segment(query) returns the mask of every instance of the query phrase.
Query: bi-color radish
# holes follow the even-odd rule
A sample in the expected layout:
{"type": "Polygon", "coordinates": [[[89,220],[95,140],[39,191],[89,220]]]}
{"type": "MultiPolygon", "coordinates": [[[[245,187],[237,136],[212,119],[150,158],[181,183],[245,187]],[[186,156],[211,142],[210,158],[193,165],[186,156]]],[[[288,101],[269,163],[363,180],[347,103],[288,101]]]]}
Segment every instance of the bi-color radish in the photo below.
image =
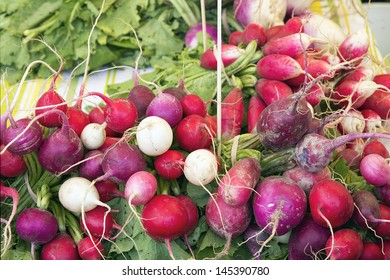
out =
{"type": "MultiPolygon", "coordinates": [[[[221,47],[221,54],[222,62],[225,67],[231,64],[235,61],[245,53],[245,50],[237,46],[229,44],[222,44],[221,47]]],[[[216,70],[218,65],[216,57],[213,49],[208,49],[201,55],[200,60],[200,64],[203,68],[211,70],[216,70]]]]}
{"type": "Polygon", "coordinates": [[[274,102],[283,98],[285,98],[289,96],[293,93],[292,89],[285,83],[281,81],[275,80],[270,80],[262,78],[261,78],[256,81],[255,88],[256,92],[267,105],[269,105],[274,102]]]}
{"type": "Polygon", "coordinates": [[[124,193],[124,198],[132,205],[144,205],[153,198],[156,193],[157,189],[157,181],[156,177],[152,174],[146,171],[139,171],[130,176],[126,183],[124,193]]]}
{"type": "Polygon", "coordinates": [[[270,54],[262,58],[257,62],[256,67],[257,74],[261,77],[272,80],[276,80],[283,81],[299,76],[300,74],[304,74],[304,70],[303,70],[298,62],[293,58],[287,55],[279,54],[270,54]]]}

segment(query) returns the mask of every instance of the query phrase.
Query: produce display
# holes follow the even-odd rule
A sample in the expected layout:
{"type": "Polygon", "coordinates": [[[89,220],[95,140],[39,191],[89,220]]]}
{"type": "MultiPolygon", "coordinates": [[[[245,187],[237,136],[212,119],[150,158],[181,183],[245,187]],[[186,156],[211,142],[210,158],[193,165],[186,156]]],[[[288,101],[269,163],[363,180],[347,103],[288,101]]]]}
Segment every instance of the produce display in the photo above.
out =
{"type": "Polygon", "coordinates": [[[248,0],[221,1],[175,0],[125,0],[34,1],[19,0],[0,4],[1,26],[1,83],[0,158],[1,260],[206,260],[389,260],[390,254],[390,75],[388,62],[376,47],[359,1],[330,1],[248,0]],[[132,68],[133,76],[121,83],[109,83],[99,91],[89,89],[92,72],[119,71],[132,68]],[[27,82],[35,79],[47,81],[32,105],[22,109],[20,102],[31,97],[24,95],[27,82]],[[82,81],[78,88],[71,86],[64,92],[59,92],[59,83],[65,75],[82,81]],[[357,30],[345,29],[358,17],[364,24],[357,30]],[[338,13],[341,9],[346,13],[342,19],[338,13]]]}

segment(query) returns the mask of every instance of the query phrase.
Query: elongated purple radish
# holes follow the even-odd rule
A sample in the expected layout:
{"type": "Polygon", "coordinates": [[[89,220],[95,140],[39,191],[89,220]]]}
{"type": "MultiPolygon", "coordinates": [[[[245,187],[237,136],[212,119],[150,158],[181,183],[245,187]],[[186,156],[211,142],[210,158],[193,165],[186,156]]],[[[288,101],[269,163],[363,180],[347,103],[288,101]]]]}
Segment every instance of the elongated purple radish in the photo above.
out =
{"type": "Polygon", "coordinates": [[[390,178],[390,165],[388,161],[380,155],[376,154],[369,154],[363,158],[360,164],[360,172],[363,177],[368,183],[373,185],[377,187],[380,187],[385,185],[389,182],[390,178]]]}
{"type": "Polygon", "coordinates": [[[243,93],[240,88],[234,87],[226,96],[222,101],[221,108],[221,132],[223,140],[228,140],[240,134],[242,127],[244,119],[244,109],[245,109],[243,93]]]}
{"type": "Polygon", "coordinates": [[[298,166],[294,167],[294,168],[287,170],[283,173],[283,176],[289,178],[293,180],[304,190],[308,196],[312,188],[315,183],[325,179],[330,179],[332,174],[331,174],[330,170],[327,166],[322,170],[316,173],[306,171],[298,166]]]}
{"type": "Polygon", "coordinates": [[[305,73],[297,61],[293,58],[289,56],[280,54],[270,54],[272,55],[265,56],[258,61],[256,68],[257,74],[261,77],[272,80],[284,81],[298,76],[305,73]]]}
{"type": "Polygon", "coordinates": [[[374,194],[366,190],[359,190],[354,192],[352,196],[353,198],[355,209],[352,218],[360,228],[366,229],[369,227],[373,228],[378,224],[377,220],[380,216],[380,210],[379,203],[374,194]]]}
{"type": "Polygon", "coordinates": [[[247,132],[250,133],[255,133],[257,122],[259,117],[261,113],[267,106],[267,105],[262,99],[259,95],[252,95],[249,101],[247,116],[247,132]]]}
{"type": "Polygon", "coordinates": [[[266,56],[272,54],[280,54],[287,55],[291,57],[295,57],[303,53],[310,46],[312,42],[312,38],[308,35],[304,33],[297,33],[285,36],[278,39],[275,39],[266,43],[265,44],[262,49],[264,55],[266,56]]]}
{"type": "MultiPolygon", "coordinates": [[[[228,44],[222,44],[221,49],[222,62],[225,67],[231,64],[235,61],[241,56],[245,53],[245,50],[237,46],[228,44]]],[[[212,49],[208,49],[201,55],[200,60],[200,64],[203,68],[211,70],[216,70],[217,68],[217,60],[214,54],[214,50],[212,49]]]]}
{"type": "Polygon", "coordinates": [[[334,139],[328,139],[321,135],[315,133],[311,133],[303,136],[301,140],[297,144],[295,150],[295,155],[297,164],[303,169],[309,172],[318,172],[324,169],[328,165],[332,158],[334,151],[339,147],[355,139],[362,138],[383,138],[390,139],[390,135],[386,134],[374,133],[360,133],[343,135],[338,137],[334,139]]]}
{"type": "MultiPolygon", "coordinates": [[[[185,35],[184,41],[186,46],[190,49],[193,49],[197,47],[199,43],[197,36],[198,36],[198,33],[203,31],[203,27],[202,24],[198,24],[189,28],[185,35]]],[[[208,23],[206,23],[205,28],[207,34],[216,44],[217,40],[217,29],[212,25],[208,23]]]]}
{"type": "Polygon", "coordinates": [[[90,151],[85,155],[84,160],[80,165],[78,169],[79,173],[80,176],[85,178],[89,180],[93,180],[103,175],[104,173],[101,164],[103,159],[104,153],[98,150],[93,150],[91,151],[90,151]]]}
{"type": "Polygon", "coordinates": [[[16,177],[22,174],[27,170],[27,166],[22,155],[17,155],[12,153],[5,149],[5,146],[1,143],[0,148],[2,152],[0,155],[0,176],[2,177],[9,178],[16,177]]]}
{"type": "Polygon", "coordinates": [[[128,201],[130,205],[144,205],[153,198],[156,193],[157,189],[157,181],[154,175],[146,171],[139,171],[130,176],[126,183],[124,191],[124,198],[128,201]]]}
{"type": "Polygon", "coordinates": [[[159,117],[165,120],[171,127],[175,127],[179,123],[182,118],[183,114],[182,106],[181,105],[180,100],[173,95],[168,93],[161,93],[156,96],[150,103],[147,108],[146,112],[146,116],[151,117],[149,116],[154,116],[159,117]]]}
{"type": "Polygon", "coordinates": [[[261,168],[260,164],[256,159],[252,158],[245,158],[240,160],[231,167],[224,175],[219,182],[218,187],[218,192],[224,202],[231,206],[236,207],[240,207],[248,202],[259,179],[261,174],[261,168]]]}
{"type": "Polygon", "coordinates": [[[227,204],[223,201],[222,197],[218,194],[214,194],[213,196],[209,198],[206,208],[205,217],[206,215],[206,221],[212,231],[219,236],[226,239],[226,244],[222,251],[217,254],[216,259],[220,258],[228,254],[232,238],[236,237],[240,235],[245,232],[250,223],[252,215],[249,202],[240,207],[234,207],[227,204]]]}
{"type": "MultiPolygon", "coordinates": [[[[49,89],[49,90],[42,94],[38,100],[36,104],[35,114],[36,116],[41,115],[46,112],[54,109],[59,110],[66,114],[68,109],[68,107],[63,98],[53,89],[49,89]]],[[[37,121],[41,124],[46,127],[61,127],[63,121],[59,115],[53,114],[46,114],[37,121]]]]}
{"type": "Polygon", "coordinates": [[[59,232],[52,240],[47,243],[43,244],[40,254],[40,260],[78,260],[80,259],[78,252],[77,246],[75,242],[69,234],[65,232],[59,232]]]}
{"type": "Polygon", "coordinates": [[[256,132],[259,136],[262,143],[267,149],[276,150],[294,146],[299,141],[309,128],[312,118],[312,112],[305,98],[303,98],[298,95],[293,95],[279,100],[267,106],[262,112],[257,122],[256,132]]]}
{"type": "Polygon", "coordinates": [[[133,102],[137,110],[137,115],[138,121],[146,116],[146,110],[151,101],[154,99],[155,95],[151,89],[146,86],[142,85],[136,85],[130,90],[129,94],[128,99],[133,102]]]}
{"type": "Polygon", "coordinates": [[[181,151],[175,150],[169,150],[161,155],[156,157],[154,163],[154,168],[157,174],[161,177],[168,180],[173,179],[177,179],[183,175],[184,164],[185,162],[185,157],[181,151]]]}
{"type": "Polygon", "coordinates": [[[184,206],[186,208],[188,219],[187,225],[183,235],[184,240],[193,257],[194,258],[196,257],[195,256],[192,250],[188,237],[192,234],[196,227],[198,223],[199,219],[199,211],[194,201],[186,195],[181,194],[176,197],[176,198],[180,200],[180,201],[184,206]]]}
{"type": "Polygon", "coordinates": [[[281,81],[275,80],[270,80],[262,78],[261,78],[259,79],[258,79],[255,85],[255,89],[257,94],[261,97],[264,102],[268,105],[276,101],[289,96],[293,93],[292,89],[285,83],[281,81]]]}

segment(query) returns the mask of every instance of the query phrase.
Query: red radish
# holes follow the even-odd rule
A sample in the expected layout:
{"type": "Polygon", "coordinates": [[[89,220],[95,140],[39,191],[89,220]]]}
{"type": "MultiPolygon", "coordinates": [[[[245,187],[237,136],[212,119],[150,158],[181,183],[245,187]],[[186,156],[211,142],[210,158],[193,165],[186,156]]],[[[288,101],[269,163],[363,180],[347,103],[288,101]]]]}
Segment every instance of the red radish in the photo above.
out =
{"type": "Polygon", "coordinates": [[[8,186],[4,185],[2,181],[0,181],[0,201],[4,200],[2,199],[8,198],[12,199],[12,209],[11,213],[7,219],[2,215],[2,222],[6,223],[5,224],[2,228],[3,232],[2,237],[2,249],[1,256],[3,256],[7,251],[7,250],[11,244],[12,239],[11,236],[12,234],[11,223],[16,215],[17,209],[19,202],[19,194],[17,190],[11,187],[6,187],[8,186]]]}
{"type": "Polygon", "coordinates": [[[314,107],[318,105],[324,98],[326,89],[322,84],[318,83],[319,84],[312,85],[314,86],[307,90],[307,94],[305,98],[308,103],[312,106],[314,107]]]}
{"type": "Polygon", "coordinates": [[[257,74],[261,77],[272,80],[276,80],[283,81],[299,76],[300,74],[304,74],[304,72],[299,64],[296,60],[289,56],[281,54],[270,54],[272,55],[265,56],[258,61],[256,68],[257,74]]]}
{"type": "Polygon", "coordinates": [[[115,222],[111,212],[106,208],[101,206],[97,206],[93,209],[85,212],[85,214],[80,219],[80,225],[83,231],[85,232],[90,236],[99,237],[103,237],[107,239],[111,237],[111,236],[115,230],[121,228],[115,222]]]}
{"type": "Polygon", "coordinates": [[[285,83],[281,81],[264,79],[265,78],[262,78],[258,79],[255,85],[255,89],[256,91],[264,102],[268,105],[280,99],[285,98],[289,96],[293,93],[291,88],[285,83]]]}
{"type": "Polygon", "coordinates": [[[201,98],[201,97],[195,94],[187,94],[180,101],[182,106],[183,112],[183,116],[187,116],[192,114],[196,114],[201,116],[204,117],[207,113],[207,109],[206,104],[201,98]]]}
{"type": "Polygon", "coordinates": [[[217,177],[218,169],[218,163],[216,155],[209,150],[205,149],[198,149],[193,151],[187,155],[184,166],[183,172],[186,179],[191,183],[198,186],[203,186],[209,183],[217,177]]]}
{"type": "Polygon", "coordinates": [[[338,48],[339,55],[342,61],[353,61],[353,65],[357,65],[361,62],[363,57],[367,54],[369,43],[368,37],[365,30],[361,30],[356,32],[349,34],[347,36],[338,48]]]}
{"type": "Polygon", "coordinates": [[[337,181],[331,179],[327,179],[315,183],[309,195],[309,203],[312,216],[315,222],[324,227],[337,227],[346,223],[352,216],[354,210],[353,199],[346,187],[337,181]]]}
{"type": "MultiPolygon", "coordinates": [[[[100,106],[102,107],[97,106],[90,111],[88,115],[89,115],[89,122],[92,123],[96,123],[101,124],[105,123],[105,119],[104,112],[106,108],[106,106],[100,106]]],[[[115,137],[120,135],[120,133],[114,131],[109,127],[107,126],[105,127],[106,135],[111,137],[115,137]]]]}
{"type": "Polygon", "coordinates": [[[267,106],[260,96],[256,95],[252,95],[249,101],[247,116],[247,132],[250,133],[255,132],[256,127],[258,119],[261,113],[267,106]]]}
{"type": "Polygon", "coordinates": [[[379,220],[380,218],[380,220],[378,224],[375,228],[375,231],[377,235],[387,238],[390,237],[390,207],[382,204],[379,204],[380,212],[379,220]]]}
{"type": "Polygon", "coordinates": [[[87,153],[84,158],[85,162],[84,160],[80,165],[78,170],[80,176],[85,178],[89,180],[93,180],[104,174],[101,164],[103,159],[104,153],[98,150],[92,150],[87,153]]]}
{"type": "Polygon", "coordinates": [[[299,33],[303,31],[303,23],[301,18],[297,17],[292,17],[288,19],[284,25],[278,26],[280,28],[279,32],[275,34],[276,35],[272,37],[270,41],[284,37],[290,35],[297,33],[299,33]]]}
{"type": "Polygon", "coordinates": [[[109,180],[103,180],[95,183],[95,187],[98,192],[99,196],[101,202],[105,203],[112,200],[113,198],[120,197],[124,197],[124,193],[118,189],[118,185],[113,182],[109,180]]]}
{"type": "Polygon", "coordinates": [[[338,230],[334,233],[334,237],[329,237],[326,243],[326,252],[331,260],[354,260],[359,259],[363,251],[363,243],[362,239],[359,234],[355,231],[351,229],[347,228],[342,229],[338,230]]]}
{"type": "Polygon", "coordinates": [[[208,114],[206,114],[206,116],[204,118],[206,122],[208,128],[211,134],[211,138],[215,138],[215,137],[217,133],[217,118],[208,114]]]}
{"type": "Polygon", "coordinates": [[[63,126],[57,129],[45,139],[39,148],[38,153],[38,159],[43,168],[52,173],[69,173],[77,168],[76,164],[83,158],[83,148],[81,140],[78,136],[69,126],[68,120],[65,114],[61,111],[57,110],[51,112],[61,115],[63,126]]]}
{"type": "Polygon", "coordinates": [[[81,133],[85,127],[86,126],[90,123],[89,116],[88,114],[84,112],[80,109],[77,109],[77,108],[73,106],[68,108],[67,112],[67,116],[69,121],[69,125],[76,133],[80,137],[81,133]]]}
{"type": "Polygon", "coordinates": [[[315,173],[306,171],[298,166],[294,167],[294,168],[287,170],[283,173],[283,177],[286,177],[291,179],[297,183],[305,192],[308,196],[312,188],[315,183],[325,179],[331,179],[331,174],[332,176],[330,169],[327,167],[320,171],[315,173]]]}
{"type": "Polygon", "coordinates": [[[179,123],[182,118],[183,114],[183,110],[179,99],[173,95],[165,92],[160,94],[159,94],[151,101],[146,110],[146,116],[154,116],[159,117],[165,120],[171,127],[175,127],[179,123]]]}
{"type": "Polygon", "coordinates": [[[111,99],[107,96],[101,93],[97,92],[91,92],[86,95],[89,96],[98,96],[106,103],[106,107],[104,111],[105,121],[110,128],[114,131],[121,133],[125,132],[128,129],[134,126],[137,120],[138,115],[137,114],[137,110],[134,104],[129,100],[125,98],[121,98],[111,99]]]}
{"type": "Polygon", "coordinates": [[[360,108],[361,109],[370,109],[374,111],[379,114],[379,116],[383,119],[388,119],[390,116],[390,92],[381,89],[377,89],[370,97],[368,97],[364,103],[360,108]]]}
{"type": "Polygon", "coordinates": [[[356,109],[361,107],[365,102],[378,88],[377,84],[372,81],[361,81],[347,80],[337,85],[332,94],[331,98],[335,100],[333,101],[337,106],[342,107],[346,107],[349,101],[352,102],[352,108],[356,109]]]}
{"type": "MultiPolygon", "coordinates": [[[[35,115],[38,116],[46,112],[54,109],[59,110],[66,114],[68,110],[68,106],[66,104],[64,99],[56,92],[52,89],[49,90],[42,94],[38,100],[36,104],[37,109],[35,109],[35,115]]],[[[46,114],[37,121],[41,124],[46,127],[60,127],[63,121],[58,114],[46,114]]]]}
{"type": "Polygon", "coordinates": [[[212,141],[212,137],[213,135],[209,128],[209,126],[204,117],[197,115],[193,114],[185,117],[179,122],[176,128],[175,135],[175,139],[180,148],[188,152],[203,148],[210,148],[212,141]]]}
{"type": "Polygon", "coordinates": [[[134,104],[137,109],[137,116],[139,120],[146,116],[146,110],[151,101],[154,99],[155,95],[151,89],[146,86],[142,85],[136,85],[130,90],[128,98],[134,104]]]}
{"type": "Polygon", "coordinates": [[[365,156],[362,160],[360,164],[360,173],[368,183],[378,187],[385,185],[390,179],[390,164],[386,160],[386,159],[381,156],[377,154],[372,154],[365,156]]]}
{"type": "Polygon", "coordinates": [[[352,134],[364,132],[365,124],[364,118],[360,110],[351,109],[341,116],[338,125],[338,129],[341,133],[342,134],[352,134]]]}
{"type": "Polygon", "coordinates": [[[121,140],[121,138],[117,137],[112,137],[106,136],[105,142],[103,144],[98,150],[104,153],[116,144],[120,142],[121,140]]]}
{"type": "Polygon", "coordinates": [[[386,88],[390,89],[390,74],[379,74],[375,75],[373,80],[378,84],[385,86],[386,88]]]}
{"type": "Polygon", "coordinates": [[[362,109],[361,112],[365,120],[365,123],[364,132],[382,132],[384,129],[382,124],[382,120],[378,113],[377,114],[374,110],[368,109],[362,109]]]}
{"type": "Polygon", "coordinates": [[[176,179],[183,175],[183,171],[185,159],[183,153],[177,150],[169,150],[161,155],[156,157],[154,163],[154,168],[159,176],[165,179],[176,179]]]}
{"type": "Polygon", "coordinates": [[[60,232],[50,241],[42,246],[42,249],[40,255],[40,260],[79,260],[80,258],[77,247],[72,237],[65,232],[60,232]]]}
{"type": "Polygon", "coordinates": [[[308,35],[304,33],[296,33],[279,38],[272,38],[272,40],[264,44],[262,51],[265,56],[272,54],[278,54],[287,55],[291,57],[295,57],[305,52],[312,42],[312,38],[308,35]]]}
{"type": "Polygon", "coordinates": [[[145,159],[138,146],[130,144],[122,141],[116,144],[106,151],[102,161],[102,167],[105,174],[99,178],[101,180],[106,179],[110,179],[116,183],[121,184],[125,183],[131,175],[138,171],[146,170],[147,165],[145,159]]]}
{"type": "Polygon", "coordinates": [[[0,155],[0,176],[3,177],[16,177],[22,174],[27,170],[27,166],[25,161],[24,160],[22,155],[17,155],[12,153],[7,150],[4,150],[5,146],[1,143],[0,148],[2,152],[0,155]]]}
{"type": "Polygon", "coordinates": [[[307,131],[310,125],[312,118],[312,113],[306,100],[295,94],[285,98],[281,99],[267,106],[262,112],[258,120],[256,131],[259,136],[262,143],[267,149],[278,150],[295,145],[307,131]]]}
{"type": "Polygon", "coordinates": [[[173,196],[162,194],[155,196],[143,207],[141,218],[142,225],[148,235],[155,240],[162,242],[165,242],[172,260],[174,257],[170,243],[170,241],[175,239],[184,234],[188,223],[188,215],[185,207],[180,200],[173,196]]]}
{"type": "Polygon", "coordinates": [[[253,212],[257,224],[272,236],[278,236],[283,235],[298,225],[303,219],[306,212],[307,204],[306,196],[303,190],[291,179],[280,176],[269,176],[258,182],[252,203],[253,212]]]}
{"type": "Polygon", "coordinates": [[[331,234],[329,230],[317,224],[309,214],[303,220],[298,226],[293,229],[288,243],[288,260],[304,260],[321,259],[321,252],[325,247],[326,242],[331,234]]]}
{"type": "Polygon", "coordinates": [[[87,236],[82,239],[78,242],[77,247],[78,253],[81,259],[86,260],[99,260],[103,259],[104,252],[104,248],[103,244],[100,239],[99,239],[95,237],[91,237],[87,236]]]}
{"type": "Polygon", "coordinates": [[[380,215],[380,210],[379,203],[374,195],[370,192],[366,190],[359,190],[354,192],[352,196],[354,201],[355,209],[352,218],[360,228],[367,229],[367,227],[374,227],[378,224],[378,220],[380,215]]]}
{"type": "Polygon", "coordinates": [[[275,37],[276,39],[277,34],[283,29],[284,25],[277,25],[273,26],[265,30],[265,33],[267,38],[266,42],[270,41],[275,37]]]}
{"type": "Polygon", "coordinates": [[[384,260],[384,254],[383,254],[381,249],[378,245],[373,242],[363,242],[363,249],[362,253],[359,258],[359,260],[384,260]]]}
{"type": "Polygon", "coordinates": [[[240,207],[248,202],[257,183],[260,177],[261,173],[261,168],[260,163],[256,160],[252,158],[243,158],[233,165],[224,175],[219,182],[218,187],[218,192],[221,197],[225,203],[231,206],[236,207],[240,207]]]}
{"type": "Polygon", "coordinates": [[[32,120],[28,118],[24,118],[14,121],[13,118],[9,118],[11,125],[5,129],[2,139],[3,144],[8,147],[8,151],[12,153],[21,155],[30,153],[38,149],[41,144],[43,140],[43,133],[41,127],[37,122],[32,120]],[[17,136],[18,138],[14,140],[17,136]]]}
{"type": "Polygon", "coordinates": [[[239,31],[237,30],[230,33],[228,40],[228,44],[238,46],[242,41],[242,31],[239,31]]]}
{"type": "Polygon", "coordinates": [[[384,255],[384,259],[386,260],[390,260],[390,240],[384,240],[383,245],[383,250],[385,254],[384,255]]]}
{"type": "Polygon", "coordinates": [[[154,175],[146,171],[139,171],[130,176],[126,183],[124,191],[124,197],[129,203],[129,204],[138,206],[140,205],[144,205],[153,198],[156,193],[157,189],[157,180],[154,175]]]}
{"type": "Polygon", "coordinates": [[[341,83],[348,80],[357,81],[364,81],[362,80],[372,81],[374,77],[374,73],[372,69],[365,66],[360,65],[355,69],[349,72],[348,71],[339,82],[340,83],[341,83]]]}
{"type": "Polygon", "coordinates": [[[234,207],[229,205],[225,203],[220,195],[214,194],[207,202],[205,215],[206,217],[206,221],[209,226],[211,230],[219,236],[224,238],[227,240],[224,249],[215,257],[218,258],[227,254],[231,243],[231,239],[240,235],[245,232],[250,223],[251,219],[251,214],[249,202],[240,207],[234,207]]]}
{"type": "Polygon", "coordinates": [[[242,40],[244,46],[246,46],[252,41],[256,41],[257,45],[257,48],[260,49],[265,43],[267,39],[266,36],[264,27],[260,24],[252,22],[252,23],[247,24],[242,32],[241,36],[241,40],[242,40]]]}
{"type": "Polygon", "coordinates": [[[197,207],[195,203],[192,199],[187,196],[181,194],[176,197],[184,206],[186,208],[188,219],[187,225],[183,235],[186,244],[190,251],[191,251],[192,255],[194,255],[191,248],[190,243],[188,239],[188,236],[193,233],[198,223],[199,219],[199,212],[197,207]]]}
{"type": "MultiPolygon", "coordinates": [[[[222,62],[225,67],[231,64],[244,54],[245,50],[237,46],[229,44],[222,44],[221,49],[222,62]]],[[[201,55],[200,60],[200,64],[203,68],[212,70],[216,70],[217,68],[217,60],[214,54],[214,50],[212,49],[208,49],[201,55]]]]}
{"type": "Polygon", "coordinates": [[[244,109],[245,109],[243,93],[240,88],[234,87],[226,96],[222,101],[221,110],[221,132],[223,140],[228,140],[240,134],[242,127],[244,119],[244,109]]]}

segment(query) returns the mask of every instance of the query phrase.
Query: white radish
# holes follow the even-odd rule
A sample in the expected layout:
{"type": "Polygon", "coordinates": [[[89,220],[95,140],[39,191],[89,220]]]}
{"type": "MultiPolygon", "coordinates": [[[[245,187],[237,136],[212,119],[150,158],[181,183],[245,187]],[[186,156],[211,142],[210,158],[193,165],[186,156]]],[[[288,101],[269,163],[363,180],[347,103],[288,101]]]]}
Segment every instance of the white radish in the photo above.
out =
{"type": "Polygon", "coordinates": [[[351,109],[351,110],[347,112],[345,116],[341,117],[339,124],[340,128],[340,129],[343,133],[344,134],[351,134],[360,133],[364,131],[365,125],[365,121],[363,116],[361,112],[353,109],[351,109]]]}
{"type": "Polygon", "coordinates": [[[211,182],[217,175],[218,168],[218,164],[216,156],[210,151],[206,149],[199,149],[190,153],[186,158],[184,166],[184,175],[187,180],[191,183],[198,186],[203,186],[211,182]]]}
{"type": "Polygon", "coordinates": [[[101,124],[95,123],[91,123],[87,125],[86,125],[83,130],[80,136],[80,138],[82,142],[84,147],[90,150],[94,150],[99,148],[104,144],[106,137],[106,133],[105,126],[106,128],[106,123],[101,124]]]}
{"type": "Polygon", "coordinates": [[[158,156],[168,151],[172,144],[173,140],[173,132],[171,127],[167,121],[160,117],[156,116],[150,116],[143,119],[139,124],[137,128],[136,135],[137,143],[140,150],[145,154],[149,156],[158,156]]]}

